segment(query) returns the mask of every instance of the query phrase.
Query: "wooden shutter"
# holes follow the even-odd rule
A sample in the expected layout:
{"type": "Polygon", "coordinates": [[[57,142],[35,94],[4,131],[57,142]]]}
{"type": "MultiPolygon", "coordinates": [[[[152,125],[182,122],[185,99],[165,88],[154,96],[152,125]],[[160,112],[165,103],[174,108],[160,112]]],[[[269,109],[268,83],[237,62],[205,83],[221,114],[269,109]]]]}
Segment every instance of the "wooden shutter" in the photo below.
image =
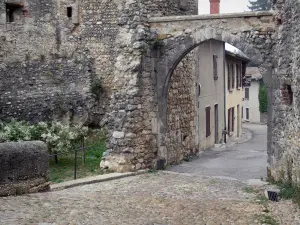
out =
{"type": "Polygon", "coordinates": [[[228,84],[227,85],[229,91],[231,88],[231,64],[228,64],[228,84]]]}
{"type": "Polygon", "coordinates": [[[241,74],[242,80],[242,85],[240,86],[244,87],[245,86],[246,78],[245,79],[246,73],[246,63],[242,63],[242,69],[241,73],[243,74],[241,74]]]}
{"type": "Polygon", "coordinates": [[[228,109],[228,132],[232,131],[231,130],[231,109],[228,109]]]}
{"type": "Polygon", "coordinates": [[[234,124],[235,126],[234,120],[235,112],[234,107],[232,108],[231,109],[232,113],[231,111],[232,119],[232,132],[234,132],[234,124]]]}
{"type": "Polygon", "coordinates": [[[233,63],[232,65],[232,89],[234,89],[235,85],[235,68],[233,63]]]}
{"type": "Polygon", "coordinates": [[[209,106],[205,108],[206,112],[206,137],[209,137],[211,134],[211,127],[210,123],[211,125],[210,118],[211,120],[210,116],[211,112],[211,107],[209,106]]]}

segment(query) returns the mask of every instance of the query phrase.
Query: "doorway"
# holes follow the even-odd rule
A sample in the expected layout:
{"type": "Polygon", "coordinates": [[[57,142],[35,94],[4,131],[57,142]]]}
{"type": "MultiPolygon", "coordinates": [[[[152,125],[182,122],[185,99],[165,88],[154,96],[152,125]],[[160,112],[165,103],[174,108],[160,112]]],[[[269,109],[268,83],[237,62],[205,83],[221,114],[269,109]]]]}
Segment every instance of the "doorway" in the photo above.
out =
{"type": "Polygon", "coordinates": [[[219,142],[219,131],[218,133],[219,129],[219,120],[218,115],[219,117],[218,112],[218,104],[215,104],[214,114],[215,116],[215,143],[218,144],[219,142]]]}

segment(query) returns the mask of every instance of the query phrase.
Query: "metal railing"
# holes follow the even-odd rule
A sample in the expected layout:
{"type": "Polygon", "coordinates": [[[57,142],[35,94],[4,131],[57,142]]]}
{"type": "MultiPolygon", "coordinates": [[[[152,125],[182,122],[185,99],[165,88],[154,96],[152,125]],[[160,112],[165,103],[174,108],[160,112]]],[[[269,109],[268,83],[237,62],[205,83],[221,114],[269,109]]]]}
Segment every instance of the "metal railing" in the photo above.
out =
{"type": "MultiPolygon", "coordinates": [[[[87,146],[86,147],[85,142],[83,138],[80,142],[80,147],[76,148],[73,150],[74,156],[74,180],[78,179],[77,178],[77,168],[78,152],[81,152],[82,164],[83,167],[87,166],[86,165],[86,152],[94,146],[87,146]]],[[[57,164],[59,163],[58,158],[58,156],[68,155],[73,152],[63,152],[61,153],[49,154],[49,158],[54,157],[56,165],[57,164]]]]}

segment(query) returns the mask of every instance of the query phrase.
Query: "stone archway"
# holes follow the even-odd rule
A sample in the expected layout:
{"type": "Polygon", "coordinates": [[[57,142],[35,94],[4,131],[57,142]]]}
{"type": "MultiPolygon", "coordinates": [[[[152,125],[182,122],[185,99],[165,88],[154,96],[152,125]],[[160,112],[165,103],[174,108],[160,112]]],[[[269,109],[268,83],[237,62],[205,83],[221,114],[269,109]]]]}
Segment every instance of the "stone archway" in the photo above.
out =
{"type": "Polygon", "coordinates": [[[168,158],[168,151],[167,146],[169,141],[168,118],[168,94],[170,86],[170,81],[176,67],[186,55],[202,43],[210,40],[214,40],[231,44],[250,56],[254,63],[259,67],[270,67],[271,63],[272,43],[269,39],[265,38],[265,43],[254,41],[256,39],[244,33],[239,35],[234,32],[232,33],[223,31],[219,29],[213,29],[205,28],[207,29],[186,32],[180,36],[164,39],[161,49],[159,51],[159,56],[155,60],[154,72],[156,70],[158,106],[158,143],[157,141],[158,149],[158,156],[164,158],[168,158]]]}

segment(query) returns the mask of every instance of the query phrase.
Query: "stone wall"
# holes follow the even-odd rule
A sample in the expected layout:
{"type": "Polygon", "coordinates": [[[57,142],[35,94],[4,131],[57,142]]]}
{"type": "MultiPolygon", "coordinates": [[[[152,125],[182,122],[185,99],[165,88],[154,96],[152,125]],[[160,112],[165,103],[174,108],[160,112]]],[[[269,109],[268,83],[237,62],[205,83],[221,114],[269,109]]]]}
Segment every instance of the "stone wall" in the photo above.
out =
{"type": "Polygon", "coordinates": [[[260,113],[260,123],[265,124],[267,124],[268,118],[268,117],[267,113],[260,113]]]}
{"type": "Polygon", "coordinates": [[[300,104],[299,79],[299,59],[298,55],[299,41],[299,37],[297,34],[300,24],[300,3],[296,0],[278,0],[275,6],[278,11],[276,18],[277,22],[280,26],[277,33],[278,37],[278,44],[276,50],[275,59],[273,67],[272,82],[268,82],[269,92],[269,96],[272,100],[272,104],[269,108],[268,122],[269,130],[268,150],[269,176],[277,180],[293,181],[299,183],[300,179],[300,147],[299,143],[300,133],[300,122],[299,117],[300,113],[299,108],[300,104]],[[290,96],[290,100],[286,101],[287,94],[290,96]],[[289,86],[290,90],[285,89],[289,86]]]}
{"type": "Polygon", "coordinates": [[[13,142],[9,143],[0,143],[0,196],[5,196],[10,195],[30,193],[42,191],[49,190],[50,186],[49,187],[50,182],[48,182],[49,176],[49,172],[48,163],[49,157],[47,151],[47,145],[42,142],[24,142],[16,143],[13,142]]]}
{"type": "MultiPolygon", "coordinates": [[[[197,1],[193,0],[153,1],[145,0],[141,2],[120,0],[109,1],[77,0],[34,0],[30,1],[24,0],[0,0],[0,79],[9,76],[6,80],[0,91],[2,98],[3,109],[0,113],[0,119],[12,117],[34,121],[57,118],[70,119],[76,117],[76,122],[98,125],[107,125],[106,113],[110,111],[111,98],[116,90],[123,86],[122,75],[118,73],[120,67],[132,66],[137,59],[141,64],[141,56],[132,56],[124,61],[122,52],[131,52],[134,47],[138,53],[145,46],[146,32],[148,28],[143,25],[148,16],[197,14],[197,1]],[[62,111],[51,110],[53,103],[62,101],[60,95],[64,95],[68,99],[62,111]],[[44,77],[45,73],[60,74],[60,82],[48,80],[44,77]],[[14,22],[7,21],[6,7],[13,7],[14,13],[14,22]],[[97,82],[100,89],[96,97],[90,90],[90,86],[97,82]],[[82,57],[74,59],[74,54],[79,52],[82,57]],[[58,66],[62,67],[63,71],[56,71],[58,66]],[[21,90],[11,90],[11,86],[21,90]],[[81,62],[84,58],[85,65],[81,62]],[[46,102],[41,101],[46,98],[46,102]]],[[[128,79],[124,78],[125,84],[128,79]]]]}
{"type": "Polygon", "coordinates": [[[192,0],[170,0],[166,1],[156,0],[148,1],[150,0],[145,0],[145,7],[148,11],[150,16],[168,16],[189,15],[197,15],[198,13],[198,1],[192,0]]]}
{"type": "MultiPolygon", "coordinates": [[[[93,61],[89,56],[88,51],[74,47],[70,48],[63,48],[65,33],[61,31],[67,30],[66,26],[63,30],[57,19],[57,1],[21,1],[23,4],[22,10],[27,11],[20,15],[20,20],[12,22],[6,21],[5,8],[5,3],[1,0],[0,15],[1,13],[0,30],[1,43],[0,52],[0,77],[1,81],[0,90],[0,102],[1,108],[0,119],[4,119],[15,118],[35,122],[44,120],[61,119],[69,121],[84,123],[88,120],[88,114],[89,110],[93,105],[92,93],[90,92],[91,80],[91,65],[93,61]]],[[[17,1],[10,0],[11,4],[17,1]]]]}
{"type": "Polygon", "coordinates": [[[182,160],[198,153],[198,147],[196,143],[196,119],[197,115],[196,108],[196,68],[198,58],[194,51],[185,56],[175,69],[170,81],[168,96],[168,130],[166,146],[167,152],[166,161],[167,159],[168,164],[180,163],[182,160]]]}

